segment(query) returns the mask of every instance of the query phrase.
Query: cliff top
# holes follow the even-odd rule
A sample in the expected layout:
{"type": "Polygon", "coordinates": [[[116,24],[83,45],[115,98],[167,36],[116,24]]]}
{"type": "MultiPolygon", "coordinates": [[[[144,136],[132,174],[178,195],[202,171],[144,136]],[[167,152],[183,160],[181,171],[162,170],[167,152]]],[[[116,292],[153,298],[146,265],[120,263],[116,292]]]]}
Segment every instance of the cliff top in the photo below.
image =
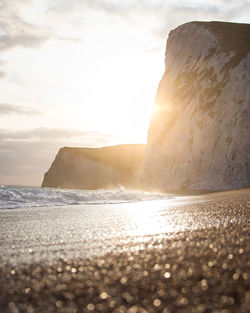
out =
{"type": "MultiPolygon", "coordinates": [[[[218,43],[221,50],[225,53],[232,51],[236,54],[237,58],[236,62],[246,56],[250,51],[250,24],[239,23],[223,22],[215,21],[207,22],[193,21],[179,26],[175,29],[171,31],[169,37],[167,45],[168,46],[172,40],[172,38],[176,32],[181,32],[186,30],[188,32],[189,27],[194,25],[198,27],[201,27],[208,30],[218,38],[218,43]]],[[[192,29],[191,36],[195,35],[197,28],[196,29],[192,29]]]]}
{"type": "Polygon", "coordinates": [[[145,154],[146,148],[146,144],[122,144],[124,145],[107,146],[99,148],[85,148],[69,147],[65,147],[61,148],[57,155],[56,159],[61,157],[64,152],[69,152],[72,159],[73,158],[77,158],[79,157],[87,159],[91,161],[100,163],[109,166],[111,166],[116,169],[128,173],[132,172],[140,166],[145,154]]]}

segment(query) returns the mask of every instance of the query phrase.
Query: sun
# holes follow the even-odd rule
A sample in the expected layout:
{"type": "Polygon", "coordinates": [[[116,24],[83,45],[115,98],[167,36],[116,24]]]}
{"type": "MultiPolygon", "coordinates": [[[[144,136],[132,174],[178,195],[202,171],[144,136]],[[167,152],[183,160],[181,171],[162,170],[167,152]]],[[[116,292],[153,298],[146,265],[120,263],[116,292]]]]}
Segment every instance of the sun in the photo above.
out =
{"type": "MultiPolygon", "coordinates": [[[[101,132],[110,132],[118,134],[126,134],[130,137],[135,137],[140,141],[144,142],[146,139],[147,130],[151,113],[154,91],[151,92],[151,97],[148,96],[149,92],[146,82],[141,74],[142,69],[137,67],[137,72],[135,72],[136,64],[133,64],[133,58],[129,58],[123,59],[119,57],[101,60],[102,62],[95,65],[89,73],[88,90],[88,100],[84,103],[79,103],[77,109],[83,117],[87,113],[91,118],[89,121],[92,127],[101,132]]],[[[79,99],[81,96],[84,88],[79,89],[79,99]]]]}
{"type": "MultiPolygon", "coordinates": [[[[86,51],[86,46],[60,42],[48,44],[40,51],[39,60],[39,71],[37,70],[36,79],[43,82],[42,98],[44,102],[51,106],[49,113],[44,120],[48,124],[44,127],[59,127],[91,131],[108,134],[112,134],[118,138],[123,138],[129,142],[146,143],[148,126],[159,77],[159,70],[163,65],[157,66],[156,56],[148,53],[119,53],[115,52],[103,55],[97,46],[92,51],[86,51]]],[[[36,68],[37,60],[29,60],[32,67],[36,68]]]]}

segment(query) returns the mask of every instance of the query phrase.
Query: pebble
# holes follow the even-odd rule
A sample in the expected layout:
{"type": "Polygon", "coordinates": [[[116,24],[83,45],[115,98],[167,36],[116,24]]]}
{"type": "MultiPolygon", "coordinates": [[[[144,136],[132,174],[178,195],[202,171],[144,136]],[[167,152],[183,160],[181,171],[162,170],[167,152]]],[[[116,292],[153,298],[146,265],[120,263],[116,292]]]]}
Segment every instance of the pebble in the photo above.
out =
{"type": "MultiPolygon", "coordinates": [[[[218,202],[220,206],[224,207],[224,214],[242,215],[241,223],[234,223],[224,226],[176,233],[170,237],[153,238],[138,250],[127,252],[111,252],[99,257],[87,258],[61,259],[52,263],[40,262],[24,265],[13,266],[8,264],[0,267],[0,312],[11,313],[23,312],[32,313],[56,312],[75,313],[89,312],[142,313],[233,313],[237,312],[248,313],[250,305],[250,247],[249,243],[250,233],[248,222],[250,217],[249,196],[242,199],[218,202]]],[[[199,208],[203,207],[206,214],[216,215],[217,203],[212,201],[204,204],[199,204],[199,208]]]]}

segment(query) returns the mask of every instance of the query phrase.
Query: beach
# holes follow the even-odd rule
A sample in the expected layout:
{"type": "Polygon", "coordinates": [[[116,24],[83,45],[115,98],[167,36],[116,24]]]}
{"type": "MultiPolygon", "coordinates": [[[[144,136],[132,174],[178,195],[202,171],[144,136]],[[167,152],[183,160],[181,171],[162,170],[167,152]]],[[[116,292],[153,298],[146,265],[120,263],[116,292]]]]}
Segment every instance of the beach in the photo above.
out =
{"type": "Polygon", "coordinates": [[[0,211],[1,254],[0,265],[0,312],[123,312],[161,312],[168,313],[182,312],[221,313],[236,312],[247,313],[250,305],[250,251],[249,244],[250,190],[244,190],[195,196],[174,197],[167,200],[154,200],[116,204],[104,204],[38,208],[9,209],[0,211]]]}

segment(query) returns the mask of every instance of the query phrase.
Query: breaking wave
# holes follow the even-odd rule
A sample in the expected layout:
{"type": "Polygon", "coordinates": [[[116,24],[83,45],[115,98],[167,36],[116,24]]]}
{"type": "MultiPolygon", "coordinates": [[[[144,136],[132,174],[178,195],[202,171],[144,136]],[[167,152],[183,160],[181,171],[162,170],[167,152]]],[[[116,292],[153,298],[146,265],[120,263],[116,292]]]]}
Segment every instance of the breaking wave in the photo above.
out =
{"type": "Polygon", "coordinates": [[[156,193],[151,193],[140,191],[127,190],[122,187],[117,190],[85,190],[63,189],[24,187],[0,186],[0,209],[36,207],[60,206],[67,205],[83,205],[117,203],[162,199],[169,199],[171,195],[156,193]]]}

